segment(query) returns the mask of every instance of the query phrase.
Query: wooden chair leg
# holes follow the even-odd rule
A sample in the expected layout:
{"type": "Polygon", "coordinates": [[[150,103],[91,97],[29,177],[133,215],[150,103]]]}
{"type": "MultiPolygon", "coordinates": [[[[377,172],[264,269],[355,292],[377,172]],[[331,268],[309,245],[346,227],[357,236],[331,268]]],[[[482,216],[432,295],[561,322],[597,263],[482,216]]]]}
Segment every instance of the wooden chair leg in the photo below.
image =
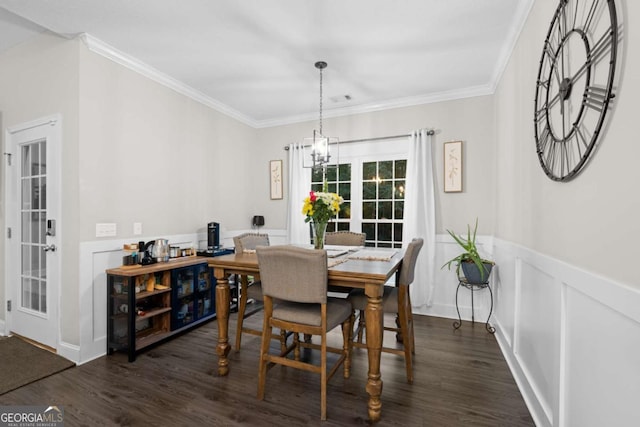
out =
{"type": "Polygon", "coordinates": [[[364,311],[360,309],[358,318],[357,337],[357,342],[361,344],[362,342],[364,328],[366,327],[365,322],[364,311]]]}
{"type": "Polygon", "coordinates": [[[293,334],[294,338],[294,360],[299,361],[300,361],[300,344],[299,346],[300,340],[298,332],[293,334]]]}
{"type": "Polygon", "coordinates": [[[343,354],[345,358],[343,364],[344,371],[343,375],[346,380],[350,377],[350,371],[351,361],[350,359],[351,355],[350,351],[352,344],[351,338],[352,334],[352,326],[354,315],[352,314],[348,321],[346,321],[342,324],[343,342],[343,354]]]}
{"type": "Polygon", "coordinates": [[[412,354],[415,354],[415,346],[414,325],[413,321],[412,308],[410,294],[408,291],[407,294],[408,318],[408,322],[409,328],[408,326],[409,336],[409,341],[411,346],[411,350],[412,354]]]}
{"type": "Polygon", "coordinates": [[[240,351],[242,334],[243,322],[246,309],[247,302],[248,296],[248,279],[246,275],[241,275],[240,285],[238,311],[236,337],[235,350],[236,352],[240,351]]]}
{"type": "Polygon", "coordinates": [[[265,393],[265,386],[267,371],[267,366],[269,346],[271,340],[272,330],[271,322],[272,310],[272,305],[270,300],[267,302],[265,298],[265,310],[263,324],[262,340],[261,341],[259,367],[258,390],[257,396],[258,400],[263,400],[265,393]]]}
{"type": "Polygon", "coordinates": [[[400,325],[405,361],[407,380],[410,384],[413,383],[412,356],[413,354],[412,349],[412,345],[410,341],[410,333],[408,329],[409,325],[409,314],[411,309],[408,305],[409,302],[406,294],[399,295],[398,308],[399,309],[398,318],[400,325]]]}
{"type": "Polygon", "coordinates": [[[321,373],[320,371],[321,379],[321,419],[323,422],[327,418],[326,414],[327,410],[327,362],[326,358],[327,354],[327,348],[326,331],[323,331],[321,338],[321,373]]]}
{"type": "Polygon", "coordinates": [[[283,353],[285,352],[287,348],[286,344],[287,336],[287,331],[283,329],[281,329],[280,332],[280,339],[279,337],[280,343],[281,353],[283,353]]]}

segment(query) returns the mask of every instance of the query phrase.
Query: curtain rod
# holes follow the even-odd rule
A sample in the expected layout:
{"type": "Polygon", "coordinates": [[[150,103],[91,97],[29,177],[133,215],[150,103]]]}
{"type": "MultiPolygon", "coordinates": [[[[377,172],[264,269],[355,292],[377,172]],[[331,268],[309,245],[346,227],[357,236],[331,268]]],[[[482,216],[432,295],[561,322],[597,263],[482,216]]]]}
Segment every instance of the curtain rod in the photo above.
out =
{"type": "MultiPolygon", "coordinates": [[[[373,141],[377,141],[407,137],[411,136],[411,134],[404,134],[402,135],[387,136],[381,137],[368,138],[349,140],[343,141],[339,141],[336,143],[331,144],[344,144],[362,142],[373,141]]],[[[434,135],[435,131],[432,129],[427,129],[427,135],[434,135]]],[[[289,147],[288,145],[283,148],[288,151],[289,147]]],[[[311,147],[311,145],[306,145],[305,147],[311,147]]]]}

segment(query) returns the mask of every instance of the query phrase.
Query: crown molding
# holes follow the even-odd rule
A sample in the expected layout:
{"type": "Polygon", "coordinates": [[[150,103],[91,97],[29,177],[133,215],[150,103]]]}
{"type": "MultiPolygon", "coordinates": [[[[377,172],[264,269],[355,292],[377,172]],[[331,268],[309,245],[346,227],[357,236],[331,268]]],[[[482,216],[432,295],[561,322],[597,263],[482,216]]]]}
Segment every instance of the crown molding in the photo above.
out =
{"type": "Polygon", "coordinates": [[[519,7],[514,15],[511,30],[507,38],[508,42],[503,44],[503,48],[498,57],[492,78],[492,94],[496,90],[514,50],[520,35],[524,28],[526,21],[535,1],[536,0],[527,0],[529,1],[519,3],[519,7]]]}
{"type": "Polygon", "coordinates": [[[86,33],[81,33],[79,37],[89,50],[115,62],[175,91],[254,128],[258,127],[256,122],[250,118],[234,109],[208,96],[156,69],[141,61],[86,33]]]}
{"type": "MultiPolygon", "coordinates": [[[[87,33],[83,33],[79,36],[89,50],[143,75],[175,91],[243,123],[253,128],[266,128],[318,120],[315,112],[272,119],[256,120],[216,100],[133,57],[122,52],[87,33]]],[[[500,80],[505,70],[518,38],[533,5],[535,0],[520,3],[509,39],[499,56],[491,81],[485,85],[408,97],[392,99],[386,101],[329,109],[324,111],[324,118],[333,118],[434,103],[494,94],[500,80]]]]}

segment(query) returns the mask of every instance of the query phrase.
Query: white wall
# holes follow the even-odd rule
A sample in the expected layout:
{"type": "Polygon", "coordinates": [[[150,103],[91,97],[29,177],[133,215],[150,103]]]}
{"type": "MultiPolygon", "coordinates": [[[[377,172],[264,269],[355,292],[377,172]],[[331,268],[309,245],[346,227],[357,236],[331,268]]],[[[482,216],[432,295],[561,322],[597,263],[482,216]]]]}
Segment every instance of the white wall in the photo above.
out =
{"type": "Polygon", "coordinates": [[[640,393],[640,365],[636,362],[640,349],[640,282],[634,269],[640,225],[637,219],[640,203],[637,184],[640,180],[640,170],[636,164],[640,153],[634,124],[637,114],[634,94],[640,93],[640,80],[630,78],[639,74],[640,58],[636,45],[640,38],[638,26],[628,25],[640,18],[639,2],[616,1],[623,34],[619,60],[621,65],[609,124],[604,130],[601,144],[582,173],[570,183],[556,183],[547,178],[538,164],[533,133],[533,103],[538,64],[544,38],[558,2],[536,1],[495,95],[496,150],[497,167],[494,245],[492,251],[499,267],[495,278],[497,337],[538,426],[637,426],[640,416],[636,401],[640,393]]]}
{"type": "MultiPolygon", "coordinates": [[[[494,226],[494,203],[495,157],[493,153],[495,140],[493,126],[493,96],[484,96],[459,100],[328,119],[323,119],[323,132],[344,141],[358,139],[407,134],[413,130],[427,127],[436,129],[434,140],[434,160],[436,168],[436,219],[437,229],[442,232],[448,228],[461,232],[466,230],[466,224],[473,223],[479,217],[479,233],[492,234],[494,226]],[[443,142],[462,139],[464,160],[463,193],[443,193],[443,142]]],[[[303,138],[311,136],[317,122],[309,122],[259,130],[260,146],[253,156],[255,170],[266,169],[269,159],[283,159],[286,171],[287,153],[282,147],[293,142],[301,142],[303,138]]],[[[287,191],[288,177],[285,177],[285,189],[284,200],[271,202],[265,206],[264,214],[267,225],[283,229],[286,225],[286,206],[288,197],[294,197],[301,200],[305,195],[289,195],[287,191]]],[[[251,190],[250,197],[259,198],[262,192],[268,192],[268,188],[257,186],[251,190]]],[[[378,144],[394,143],[387,141],[378,144]]]]}
{"type": "MultiPolygon", "coordinates": [[[[638,74],[640,59],[633,45],[640,39],[637,28],[626,24],[640,17],[640,3],[617,1],[624,32],[615,105],[598,152],[582,174],[568,184],[548,181],[537,162],[532,125],[535,80],[542,42],[557,2],[537,1],[534,6],[495,95],[324,120],[326,133],[345,140],[401,134],[423,127],[437,128],[435,155],[437,171],[437,266],[458,249],[442,234],[446,228],[461,231],[478,216],[483,247],[499,264],[492,278],[495,293],[497,337],[538,425],[551,425],[626,425],[638,419],[635,402],[640,376],[634,357],[640,351],[640,284],[632,267],[640,224],[636,219],[640,201],[636,187],[640,171],[635,165],[639,152],[633,125],[635,117],[634,93],[640,92],[640,82],[629,78],[638,74]],[[441,189],[442,142],[464,140],[464,193],[444,194],[441,189]]],[[[63,41],[47,35],[0,57],[0,105],[4,127],[60,111],[65,118],[65,246],[62,337],[75,361],[86,361],[102,352],[100,317],[104,267],[113,265],[120,243],[139,238],[132,236],[132,222],[143,222],[143,241],[153,237],[200,238],[207,221],[219,220],[228,234],[248,228],[252,214],[265,214],[266,227],[282,236],[286,215],[286,200],[269,200],[268,160],[287,158],[282,146],[310,135],[315,122],[254,130],[87,51],[79,41],[63,41]],[[95,222],[116,222],[119,232],[115,240],[106,242],[93,238],[95,222]]],[[[449,317],[455,317],[455,279],[450,272],[438,270],[434,305],[421,312],[449,317]]],[[[476,319],[488,314],[486,294],[476,299],[476,319]]],[[[461,302],[465,319],[469,317],[469,300],[461,302]]]]}
{"type": "MultiPolygon", "coordinates": [[[[78,142],[78,43],[68,41],[48,33],[44,33],[38,37],[0,55],[0,109],[3,119],[3,130],[16,125],[60,113],[63,122],[62,133],[62,210],[61,227],[65,234],[65,239],[59,246],[58,254],[62,259],[61,305],[59,310],[60,316],[60,340],[78,345],[78,326],[77,259],[78,255],[77,238],[77,197],[78,167],[76,154],[78,142]]],[[[0,266],[0,297],[4,303],[0,305],[0,319],[5,319],[4,302],[7,295],[4,279],[4,268],[0,266]]],[[[5,231],[4,203],[2,203],[0,222],[1,229],[5,231]]],[[[0,179],[4,179],[6,160],[2,159],[0,167],[0,179]]],[[[0,249],[0,265],[4,266],[5,256],[4,249],[0,249]]],[[[4,200],[4,185],[2,185],[2,200],[4,200]]],[[[4,246],[4,232],[2,242],[4,246]]]]}

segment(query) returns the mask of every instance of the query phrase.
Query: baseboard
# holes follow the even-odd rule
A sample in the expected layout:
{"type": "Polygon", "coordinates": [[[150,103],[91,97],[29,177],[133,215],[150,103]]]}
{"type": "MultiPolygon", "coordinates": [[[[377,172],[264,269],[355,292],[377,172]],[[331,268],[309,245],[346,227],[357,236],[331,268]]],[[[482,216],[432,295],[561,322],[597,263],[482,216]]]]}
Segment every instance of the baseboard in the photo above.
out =
{"type": "Polygon", "coordinates": [[[79,346],[60,341],[58,344],[57,354],[77,364],[81,363],[80,362],[80,348],[79,346]]]}

